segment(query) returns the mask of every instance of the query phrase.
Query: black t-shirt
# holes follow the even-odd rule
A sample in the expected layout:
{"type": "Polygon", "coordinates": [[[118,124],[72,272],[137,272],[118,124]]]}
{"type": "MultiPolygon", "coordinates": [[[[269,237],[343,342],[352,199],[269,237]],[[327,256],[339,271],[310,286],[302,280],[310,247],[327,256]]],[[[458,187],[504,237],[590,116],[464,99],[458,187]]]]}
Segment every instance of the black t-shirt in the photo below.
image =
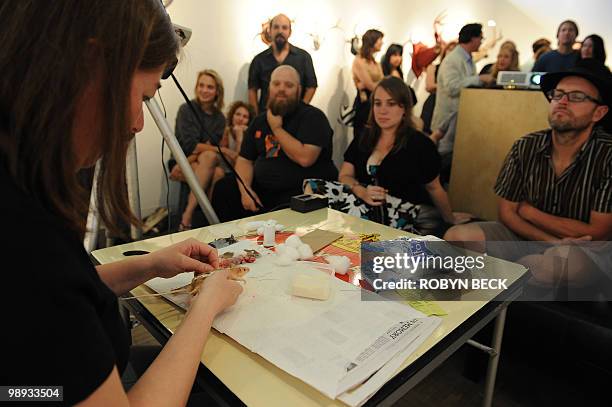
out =
{"type": "Polygon", "coordinates": [[[10,177],[0,156],[0,189],[4,193],[1,201],[0,221],[4,231],[0,240],[0,253],[3,261],[2,274],[3,288],[0,303],[3,315],[2,343],[0,347],[0,385],[61,385],[64,389],[64,403],[72,405],[85,399],[105,381],[116,364],[121,375],[127,363],[129,350],[129,337],[119,314],[117,297],[100,279],[79,238],[45,210],[33,204],[31,199],[17,188],[10,177]]]}
{"type": "Polygon", "coordinates": [[[302,143],[321,147],[321,151],[316,162],[310,167],[303,167],[291,160],[284,152],[269,126],[265,111],[254,119],[253,123],[249,126],[242,143],[240,155],[245,158],[254,162],[254,179],[257,185],[267,190],[286,191],[290,190],[300,194],[304,178],[318,178],[328,180],[336,180],[338,172],[332,161],[332,138],[333,132],[326,117],[323,112],[315,107],[300,102],[295,112],[283,117],[283,129],[302,143]]]}
{"type": "Polygon", "coordinates": [[[484,66],[479,73],[479,75],[488,74],[490,74],[492,71],[494,65],[493,63],[489,63],[484,66]]]}
{"type": "MultiPolygon", "coordinates": [[[[415,204],[432,204],[431,199],[424,185],[434,180],[440,174],[440,157],[433,142],[422,133],[415,130],[408,130],[406,146],[394,152],[389,152],[380,165],[377,171],[378,184],[388,190],[390,195],[409,201],[415,204]]],[[[357,180],[365,186],[373,183],[372,178],[367,171],[367,163],[372,151],[366,151],[360,144],[359,140],[354,139],[349,146],[344,156],[344,160],[352,164],[355,168],[355,175],[357,180]]]]}
{"type": "Polygon", "coordinates": [[[272,71],[280,65],[289,65],[293,67],[298,71],[300,78],[300,84],[302,88],[302,99],[306,88],[317,88],[317,79],[311,56],[307,51],[289,44],[289,52],[286,58],[280,64],[275,58],[271,47],[256,55],[249,66],[248,83],[248,88],[261,90],[260,97],[258,103],[260,113],[265,110],[268,98],[269,85],[272,71]]]}

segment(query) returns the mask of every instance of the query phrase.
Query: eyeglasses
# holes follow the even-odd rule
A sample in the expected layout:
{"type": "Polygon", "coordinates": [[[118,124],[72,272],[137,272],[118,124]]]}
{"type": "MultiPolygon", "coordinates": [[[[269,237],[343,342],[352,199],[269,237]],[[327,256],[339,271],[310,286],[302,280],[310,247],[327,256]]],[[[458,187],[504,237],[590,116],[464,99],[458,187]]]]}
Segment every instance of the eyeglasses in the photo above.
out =
{"type": "Polygon", "coordinates": [[[574,102],[578,103],[583,102],[587,100],[591,101],[599,105],[603,104],[603,102],[580,91],[573,91],[567,92],[557,89],[553,89],[549,91],[548,90],[547,95],[548,99],[557,101],[561,100],[566,94],[569,102],[574,102]]]}

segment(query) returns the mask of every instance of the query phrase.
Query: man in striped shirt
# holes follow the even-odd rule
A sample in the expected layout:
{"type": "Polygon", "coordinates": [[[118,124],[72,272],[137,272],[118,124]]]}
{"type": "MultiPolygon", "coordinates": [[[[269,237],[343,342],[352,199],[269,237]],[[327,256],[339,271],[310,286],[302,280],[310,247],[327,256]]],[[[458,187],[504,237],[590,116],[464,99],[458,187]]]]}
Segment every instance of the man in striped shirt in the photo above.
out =
{"type": "MultiPolygon", "coordinates": [[[[612,120],[609,112],[612,96],[612,83],[609,71],[594,62],[590,61],[569,71],[544,75],[541,88],[550,100],[549,121],[550,129],[529,134],[516,141],[506,158],[495,185],[495,192],[500,198],[498,206],[500,222],[481,222],[451,227],[444,237],[450,241],[474,242],[469,247],[506,259],[531,264],[525,256],[542,262],[535,254],[558,256],[559,247],[542,242],[576,241],[612,241],[612,135],[604,129],[612,120]],[[524,241],[538,241],[529,244],[524,241]]],[[[534,277],[543,283],[553,283],[554,267],[548,267],[549,271],[534,277]]],[[[580,254],[573,254],[573,260],[579,260],[580,254]]],[[[584,261],[593,260],[589,255],[584,261]]]]}

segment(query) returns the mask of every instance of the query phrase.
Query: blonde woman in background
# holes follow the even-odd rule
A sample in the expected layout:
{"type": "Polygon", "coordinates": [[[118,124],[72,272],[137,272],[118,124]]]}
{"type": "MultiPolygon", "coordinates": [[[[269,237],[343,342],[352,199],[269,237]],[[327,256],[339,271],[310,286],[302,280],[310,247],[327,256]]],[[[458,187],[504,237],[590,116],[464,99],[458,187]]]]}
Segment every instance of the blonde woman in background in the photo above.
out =
{"type": "MultiPolygon", "coordinates": [[[[223,82],[219,74],[211,68],[198,72],[195,89],[195,98],[189,102],[197,113],[197,118],[190,106],[186,103],[180,106],[176,119],[175,134],[190,164],[204,191],[210,188],[215,172],[223,175],[223,169],[219,166],[222,160],[219,156],[216,144],[220,145],[222,153],[230,158],[233,152],[221,143],[226,123],[222,110],[224,106],[224,91],[223,82]]],[[[186,206],[182,214],[179,230],[191,230],[193,214],[197,206],[197,201],[194,194],[190,191],[186,206]]],[[[177,181],[185,182],[185,177],[175,160],[171,159],[168,165],[171,179],[177,181]]]]}
{"type": "Polygon", "coordinates": [[[494,86],[496,83],[497,76],[500,71],[520,71],[519,62],[519,54],[515,44],[511,41],[505,41],[500,47],[495,63],[488,64],[481,70],[480,74],[485,74],[490,73],[493,80],[490,82],[486,83],[486,86],[494,86]]]}

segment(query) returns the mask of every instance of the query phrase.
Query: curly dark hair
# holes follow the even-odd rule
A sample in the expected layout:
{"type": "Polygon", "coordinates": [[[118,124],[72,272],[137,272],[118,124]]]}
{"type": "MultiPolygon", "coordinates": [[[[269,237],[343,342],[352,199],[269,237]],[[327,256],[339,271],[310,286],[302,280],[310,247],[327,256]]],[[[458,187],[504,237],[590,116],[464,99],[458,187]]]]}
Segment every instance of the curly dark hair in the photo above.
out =
{"type": "Polygon", "coordinates": [[[238,100],[233,102],[230,106],[227,113],[226,118],[226,126],[231,128],[232,124],[232,119],[236,111],[240,108],[244,108],[248,111],[249,115],[249,119],[248,124],[251,123],[255,116],[255,110],[252,105],[242,101],[238,100]]]}

